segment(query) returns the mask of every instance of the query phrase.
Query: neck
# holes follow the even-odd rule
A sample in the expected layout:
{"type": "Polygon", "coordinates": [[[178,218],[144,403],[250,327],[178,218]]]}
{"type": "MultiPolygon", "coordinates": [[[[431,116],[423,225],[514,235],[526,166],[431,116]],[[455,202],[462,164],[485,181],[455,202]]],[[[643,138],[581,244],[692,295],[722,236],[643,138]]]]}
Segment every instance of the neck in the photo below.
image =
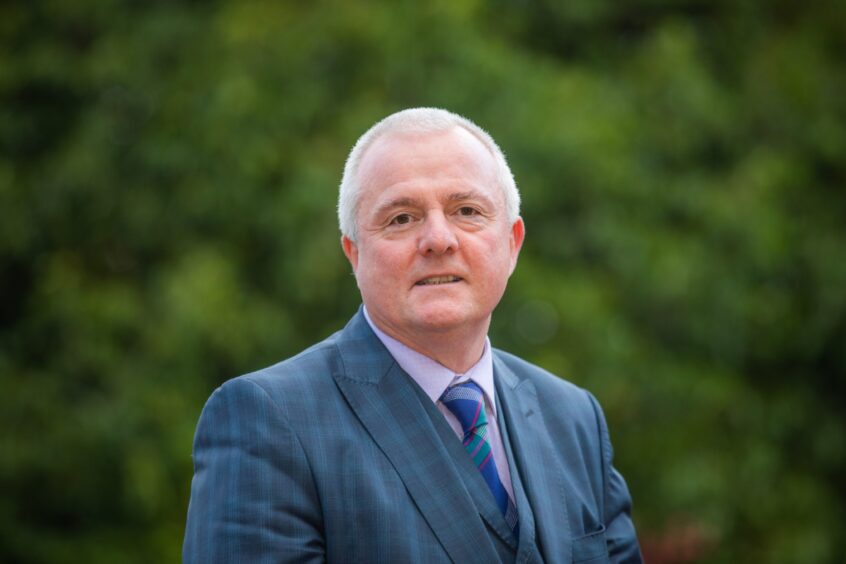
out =
{"type": "Polygon", "coordinates": [[[442,339],[431,339],[424,341],[419,340],[414,342],[406,341],[392,335],[396,339],[416,351],[434,360],[457,374],[465,373],[478,362],[484,352],[485,340],[485,334],[471,341],[467,340],[459,341],[449,337],[442,339]]]}
{"type": "Polygon", "coordinates": [[[417,352],[426,356],[458,374],[463,374],[479,361],[484,351],[486,337],[490,321],[490,316],[477,326],[466,324],[456,328],[447,330],[429,330],[403,331],[382,323],[377,319],[371,316],[371,320],[381,331],[417,352]]]}

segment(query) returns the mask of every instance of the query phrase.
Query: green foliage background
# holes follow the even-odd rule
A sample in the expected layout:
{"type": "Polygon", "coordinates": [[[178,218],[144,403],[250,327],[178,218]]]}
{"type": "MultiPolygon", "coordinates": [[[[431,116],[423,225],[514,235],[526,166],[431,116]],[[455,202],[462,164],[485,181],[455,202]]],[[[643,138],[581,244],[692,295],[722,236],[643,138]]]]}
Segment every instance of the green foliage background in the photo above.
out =
{"type": "Polygon", "coordinates": [[[445,107],[468,116],[491,132],[508,155],[523,195],[528,236],[520,264],[493,322],[492,341],[594,391],[606,408],[621,468],[635,496],[635,522],[653,562],[836,562],[845,528],[846,421],[846,197],[846,4],[838,2],[659,0],[467,0],[356,2],[48,0],[0,4],[0,434],[0,562],[178,562],[192,470],[190,452],[194,426],[207,395],[224,380],[291,355],[343,326],[360,301],[339,246],[333,205],[346,151],[370,124],[392,111],[419,104],[445,107]]]}

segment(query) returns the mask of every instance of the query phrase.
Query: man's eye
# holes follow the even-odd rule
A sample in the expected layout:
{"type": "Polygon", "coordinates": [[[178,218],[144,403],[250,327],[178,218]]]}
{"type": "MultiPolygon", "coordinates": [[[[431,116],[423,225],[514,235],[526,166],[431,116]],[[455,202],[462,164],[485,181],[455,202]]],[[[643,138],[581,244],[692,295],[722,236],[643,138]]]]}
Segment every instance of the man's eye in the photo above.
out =
{"type": "Polygon", "coordinates": [[[460,215],[468,217],[473,216],[478,214],[478,212],[475,208],[467,206],[462,206],[458,211],[460,215]]]}
{"type": "Polygon", "coordinates": [[[390,224],[395,225],[403,225],[408,224],[411,220],[411,216],[408,214],[400,214],[391,219],[390,224]]]}

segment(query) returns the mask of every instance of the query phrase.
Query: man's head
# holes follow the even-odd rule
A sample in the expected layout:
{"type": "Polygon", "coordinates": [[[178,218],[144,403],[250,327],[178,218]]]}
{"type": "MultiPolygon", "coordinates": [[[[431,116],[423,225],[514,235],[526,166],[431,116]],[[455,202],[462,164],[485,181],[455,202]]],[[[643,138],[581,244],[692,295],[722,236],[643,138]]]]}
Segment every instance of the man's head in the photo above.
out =
{"type": "Polygon", "coordinates": [[[374,322],[387,333],[419,349],[426,347],[420,343],[435,334],[485,336],[492,311],[499,301],[517,261],[525,230],[518,214],[519,198],[514,182],[501,151],[487,134],[465,119],[442,110],[418,109],[397,113],[378,123],[358,141],[348,160],[341,188],[339,211],[344,252],[352,264],[363,300],[374,322]]]}
{"type": "Polygon", "coordinates": [[[341,233],[353,241],[357,241],[357,228],[356,215],[360,201],[361,183],[358,174],[363,156],[372,143],[378,138],[391,132],[416,133],[420,134],[443,132],[458,126],[465,129],[479,140],[488,150],[496,161],[496,173],[498,185],[505,195],[507,215],[510,221],[515,222],[519,215],[520,205],[520,196],[510,169],[503,153],[497,144],[487,132],[468,119],[443,109],[433,108],[413,108],[397,112],[386,117],[375,124],[359,138],[347,158],[340,187],[338,206],[338,216],[341,233]]]}

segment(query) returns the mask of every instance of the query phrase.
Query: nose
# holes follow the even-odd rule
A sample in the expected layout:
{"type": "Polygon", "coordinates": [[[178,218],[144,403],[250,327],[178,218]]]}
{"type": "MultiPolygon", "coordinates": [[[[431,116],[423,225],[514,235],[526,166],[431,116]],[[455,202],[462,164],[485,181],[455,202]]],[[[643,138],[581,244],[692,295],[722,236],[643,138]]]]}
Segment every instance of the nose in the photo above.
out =
{"type": "Polygon", "coordinates": [[[418,244],[418,250],[421,254],[426,255],[434,254],[439,255],[449,252],[454,252],[458,247],[458,240],[452,227],[442,213],[430,213],[426,217],[418,244]]]}

